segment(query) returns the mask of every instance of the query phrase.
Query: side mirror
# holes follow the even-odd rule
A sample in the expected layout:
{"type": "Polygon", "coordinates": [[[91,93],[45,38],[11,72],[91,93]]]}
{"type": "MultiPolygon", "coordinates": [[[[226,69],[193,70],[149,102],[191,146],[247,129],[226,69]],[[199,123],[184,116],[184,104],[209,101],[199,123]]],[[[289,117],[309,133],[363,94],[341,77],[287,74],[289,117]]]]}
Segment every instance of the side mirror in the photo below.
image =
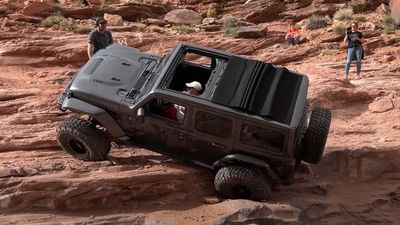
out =
{"type": "Polygon", "coordinates": [[[140,118],[145,116],[145,112],[144,108],[139,108],[137,111],[137,115],[136,113],[137,117],[141,117],[140,118]]]}

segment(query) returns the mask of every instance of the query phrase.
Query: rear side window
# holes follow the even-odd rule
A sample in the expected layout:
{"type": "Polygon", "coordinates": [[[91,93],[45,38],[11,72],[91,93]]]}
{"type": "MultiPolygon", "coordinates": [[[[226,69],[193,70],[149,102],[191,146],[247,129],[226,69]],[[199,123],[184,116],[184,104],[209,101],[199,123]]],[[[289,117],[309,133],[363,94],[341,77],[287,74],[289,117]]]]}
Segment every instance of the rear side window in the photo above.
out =
{"type": "Polygon", "coordinates": [[[257,126],[247,124],[243,124],[241,131],[240,141],[244,144],[250,146],[259,148],[272,150],[277,149],[281,149],[283,148],[284,140],[284,136],[281,134],[272,130],[264,128],[257,126]]]}
{"type": "Polygon", "coordinates": [[[231,136],[233,124],[232,120],[210,113],[202,111],[197,111],[196,115],[195,126],[195,130],[214,135],[219,137],[228,138],[231,136]]]}

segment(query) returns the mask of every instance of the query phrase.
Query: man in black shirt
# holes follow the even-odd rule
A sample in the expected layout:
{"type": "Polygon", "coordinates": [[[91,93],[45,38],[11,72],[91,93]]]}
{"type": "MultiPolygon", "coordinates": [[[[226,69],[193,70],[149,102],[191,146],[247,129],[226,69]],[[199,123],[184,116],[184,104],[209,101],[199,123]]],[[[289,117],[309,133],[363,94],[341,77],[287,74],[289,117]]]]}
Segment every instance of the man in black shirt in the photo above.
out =
{"type": "Polygon", "coordinates": [[[107,22],[108,21],[101,17],[96,19],[96,28],[89,34],[88,43],[87,54],[88,52],[88,57],[91,58],[98,50],[106,48],[109,45],[113,43],[113,39],[112,34],[110,31],[106,30],[107,22]]]}
{"type": "Polygon", "coordinates": [[[364,42],[363,34],[362,33],[358,31],[358,23],[354,21],[351,25],[351,30],[346,30],[346,35],[344,39],[344,43],[348,42],[346,43],[348,44],[347,53],[347,59],[345,67],[345,79],[348,79],[348,75],[350,68],[351,63],[355,53],[356,58],[357,68],[357,72],[356,79],[360,79],[361,66],[361,62],[363,53],[363,49],[362,45],[364,42]]]}

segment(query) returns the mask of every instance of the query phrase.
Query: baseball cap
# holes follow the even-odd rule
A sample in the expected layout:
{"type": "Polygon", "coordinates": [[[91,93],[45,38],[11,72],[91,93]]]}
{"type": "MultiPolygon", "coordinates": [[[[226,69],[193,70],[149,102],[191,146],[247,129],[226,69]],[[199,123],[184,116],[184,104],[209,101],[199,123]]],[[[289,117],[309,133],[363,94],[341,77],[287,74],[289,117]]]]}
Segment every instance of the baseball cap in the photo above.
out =
{"type": "Polygon", "coordinates": [[[186,83],[187,88],[188,87],[190,87],[196,89],[197,91],[201,91],[202,90],[202,86],[199,82],[195,81],[188,83],[186,83]]]}
{"type": "Polygon", "coordinates": [[[106,23],[107,23],[107,20],[103,19],[105,18],[99,17],[96,19],[96,26],[99,26],[99,24],[106,23]]]}

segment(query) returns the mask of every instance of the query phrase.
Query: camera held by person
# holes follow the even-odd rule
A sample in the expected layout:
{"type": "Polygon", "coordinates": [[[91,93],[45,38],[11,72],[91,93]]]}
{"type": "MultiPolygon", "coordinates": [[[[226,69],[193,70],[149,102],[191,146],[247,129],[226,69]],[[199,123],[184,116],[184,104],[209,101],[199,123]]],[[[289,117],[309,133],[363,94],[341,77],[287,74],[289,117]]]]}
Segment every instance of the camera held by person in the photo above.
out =
{"type": "Polygon", "coordinates": [[[347,27],[346,30],[346,35],[348,35],[352,32],[352,28],[351,27],[347,27]]]}

